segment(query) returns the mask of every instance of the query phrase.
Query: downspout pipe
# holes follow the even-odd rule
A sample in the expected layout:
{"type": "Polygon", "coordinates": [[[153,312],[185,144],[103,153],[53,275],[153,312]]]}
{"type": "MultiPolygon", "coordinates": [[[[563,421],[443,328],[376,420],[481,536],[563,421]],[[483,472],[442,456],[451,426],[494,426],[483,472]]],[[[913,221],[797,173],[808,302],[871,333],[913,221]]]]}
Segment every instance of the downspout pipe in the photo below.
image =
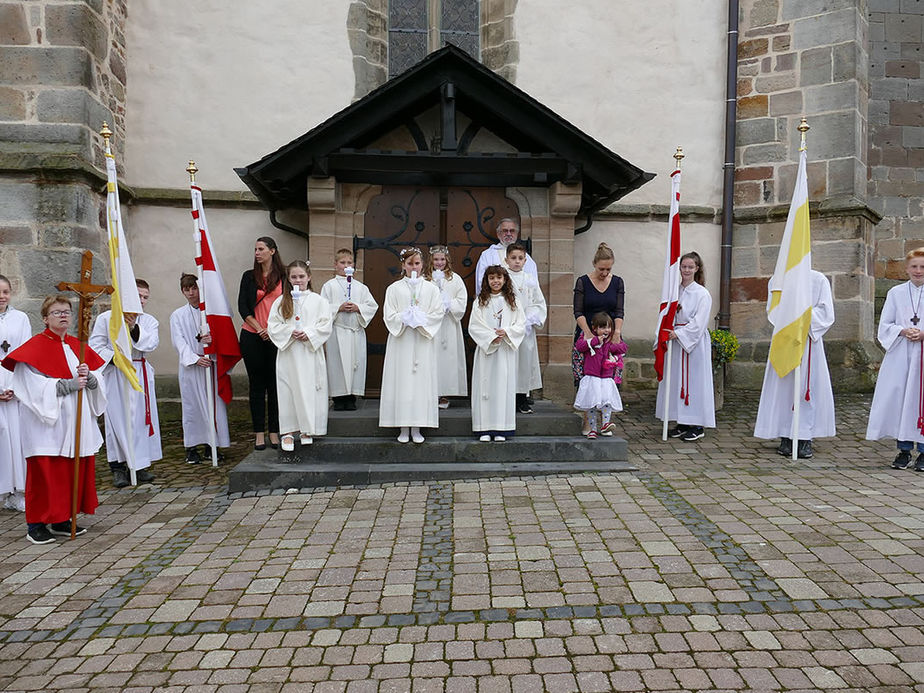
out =
{"type": "Polygon", "coordinates": [[[739,13],[739,0],[728,0],[727,76],[725,120],[725,148],[723,170],[723,192],[720,271],[720,304],[717,318],[719,327],[727,330],[730,326],[730,299],[732,259],[736,133],[737,81],[737,65],[739,13]]]}
{"type": "Polygon", "coordinates": [[[303,230],[284,223],[279,221],[276,216],[276,209],[270,209],[269,214],[270,220],[272,225],[277,228],[294,234],[303,238],[307,241],[309,241],[309,234],[303,230]]]}

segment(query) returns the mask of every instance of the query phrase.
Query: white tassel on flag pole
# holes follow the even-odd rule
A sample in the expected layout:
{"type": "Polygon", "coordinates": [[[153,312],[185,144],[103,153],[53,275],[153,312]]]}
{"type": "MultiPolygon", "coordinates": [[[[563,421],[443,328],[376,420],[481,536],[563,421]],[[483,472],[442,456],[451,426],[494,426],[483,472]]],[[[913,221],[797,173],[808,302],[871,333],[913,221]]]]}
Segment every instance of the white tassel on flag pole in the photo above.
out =
{"type": "MultiPolygon", "coordinates": [[[[206,380],[206,388],[209,422],[209,441],[211,457],[213,467],[218,467],[215,412],[216,406],[215,402],[217,383],[213,382],[216,374],[215,363],[211,355],[207,355],[210,362],[206,380]]],[[[194,161],[190,160],[186,169],[189,174],[193,209],[194,237],[197,259],[202,256],[200,223],[197,213],[200,207],[195,186],[195,175],[198,170],[194,161]]],[[[202,263],[197,261],[197,272],[200,295],[199,305],[200,317],[200,335],[204,336],[209,334],[209,328],[204,307],[206,302],[206,286],[204,280],[202,263]]]]}
{"type": "Polygon", "coordinates": [[[794,374],[793,410],[792,429],[791,435],[792,441],[792,446],[791,459],[795,461],[797,458],[797,454],[799,430],[800,398],[801,388],[801,364],[795,367],[794,374]]]}
{"type": "MultiPolygon", "coordinates": [[[[666,360],[664,370],[664,392],[669,394],[670,390],[671,368],[672,348],[674,339],[667,342],[667,349],[666,360]]],[[[665,409],[664,413],[662,433],[662,440],[667,442],[668,438],[669,414],[669,398],[665,395],[664,402],[665,409]]]]}

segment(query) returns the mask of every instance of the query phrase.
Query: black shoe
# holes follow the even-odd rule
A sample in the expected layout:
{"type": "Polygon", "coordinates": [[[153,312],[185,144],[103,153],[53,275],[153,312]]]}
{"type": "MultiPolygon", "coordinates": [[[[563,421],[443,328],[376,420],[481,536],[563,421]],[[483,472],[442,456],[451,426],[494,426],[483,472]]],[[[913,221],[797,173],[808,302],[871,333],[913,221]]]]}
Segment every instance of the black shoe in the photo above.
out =
{"type": "Polygon", "coordinates": [[[900,451],[893,461],[892,466],[895,469],[906,469],[911,463],[911,451],[900,451]]]}
{"type": "MultiPolygon", "coordinates": [[[[211,455],[211,447],[208,445],[203,445],[200,453],[200,461],[203,462],[211,463],[212,456],[211,455]]],[[[225,457],[223,453],[220,449],[217,449],[217,461],[220,462],[224,461],[225,457]]],[[[265,449],[265,444],[261,449],[265,449]]]]}
{"type": "Polygon", "coordinates": [[[357,411],[356,396],[354,395],[348,396],[344,406],[344,410],[349,411],[357,411]]]}
{"type": "Polygon", "coordinates": [[[136,472],[136,478],[139,483],[152,483],[155,479],[155,475],[147,469],[143,469],[136,472]]]}
{"type": "Polygon", "coordinates": [[[56,541],[55,537],[51,533],[45,525],[40,525],[36,527],[28,529],[27,534],[27,539],[32,543],[38,545],[52,543],[56,541]]]}
{"type": "MultiPolygon", "coordinates": [[[[71,532],[71,525],[70,521],[66,521],[62,522],[49,524],[49,529],[51,534],[63,536],[70,536],[71,532]]],[[[87,529],[77,525],[75,531],[75,536],[79,536],[86,533],[87,529]]]]}
{"type": "Polygon", "coordinates": [[[801,459],[808,459],[813,457],[813,453],[811,440],[799,440],[797,448],[797,457],[801,459]]]}
{"type": "Polygon", "coordinates": [[[914,471],[919,472],[924,472],[924,452],[918,454],[918,456],[915,462],[914,471]]]}
{"type": "Polygon", "coordinates": [[[527,393],[526,397],[526,401],[528,405],[533,406],[535,402],[529,393],[527,393]]]}
{"type": "Polygon", "coordinates": [[[333,402],[333,407],[332,407],[334,411],[344,411],[346,408],[346,403],[343,396],[337,396],[332,398],[333,402]]]}
{"type": "Polygon", "coordinates": [[[130,485],[130,478],[129,473],[126,467],[120,467],[112,470],[113,480],[113,485],[117,488],[123,488],[130,485]]]}
{"type": "Polygon", "coordinates": [[[528,414],[534,413],[532,409],[528,403],[527,396],[521,393],[516,393],[516,409],[517,413],[528,414]]]}
{"type": "Polygon", "coordinates": [[[791,457],[792,451],[792,439],[783,436],[777,449],[778,454],[784,457],[791,457]]]}
{"type": "Polygon", "coordinates": [[[698,440],[704,437],[704,431],[702,427],[690,427],[680,436],[680,440],[686,442],[690,442],[698,440]]]}
{"type": "Polygon", "coordinates": [[[275,449],[279,449],[280,444],[277,442],[278,443],[273,443],[271,440],[269,443],[270,448],[275,449]]]}
{"type": "MultiPolygon", "coordinates": [[[[186,449],[186,456],[185,460],[187,464],[198,464],[202,461],[198,450],[196,446],[186,449]]],[[[256,446],[255,444],[255,449],[265,449],[265,445],[261,446],[256,446]]]]}
{"type": "Polygon", "coordinates": [[[686,425],[679,424],[672,428],[668,430],[668,437],[673,438],[681,438],[687,431],[689,427],[686,425]]]}

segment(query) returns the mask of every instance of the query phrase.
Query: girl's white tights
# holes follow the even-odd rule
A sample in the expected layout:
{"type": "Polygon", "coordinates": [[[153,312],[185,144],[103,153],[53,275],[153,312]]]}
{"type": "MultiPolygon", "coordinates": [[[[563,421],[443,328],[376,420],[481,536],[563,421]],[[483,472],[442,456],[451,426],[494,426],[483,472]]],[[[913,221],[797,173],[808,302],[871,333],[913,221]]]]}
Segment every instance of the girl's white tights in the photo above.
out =
{"type": "Polygon", "coordinates": [[[415,443],[422,443],[425,439],[421,433],[419,427],[401,427],[399,435],[397,439],[399,443],[407,443],[411,439],[415,443]]]}
{"type": "Polygon", "coordinates": [[[601,430],[602,426],[609,422],[613,411],[611,406],[606,405],[599,409],[592,409],[587,412],[587,416],[589,427],[591,431],[599,432],[601,430]]]}
{"type": "Polygon", "coordinates": [[[595,432],[599,431],[598,424],[598,409],[592,409],[587,412],[587,418],[589,430],[595,432]]]}

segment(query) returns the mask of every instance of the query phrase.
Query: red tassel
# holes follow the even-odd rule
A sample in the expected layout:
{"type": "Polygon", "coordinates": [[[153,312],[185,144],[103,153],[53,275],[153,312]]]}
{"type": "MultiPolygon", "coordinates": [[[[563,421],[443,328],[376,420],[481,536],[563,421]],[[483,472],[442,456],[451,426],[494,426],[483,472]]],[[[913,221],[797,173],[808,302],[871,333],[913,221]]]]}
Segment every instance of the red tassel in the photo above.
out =
{"type": "Polygon", "coordinates": [[[810,401],[810,389],[811,367],[812,348],[812,344],[811,339],[809,339],[807,369],[806,386],[805,401],[810,401]]]}

